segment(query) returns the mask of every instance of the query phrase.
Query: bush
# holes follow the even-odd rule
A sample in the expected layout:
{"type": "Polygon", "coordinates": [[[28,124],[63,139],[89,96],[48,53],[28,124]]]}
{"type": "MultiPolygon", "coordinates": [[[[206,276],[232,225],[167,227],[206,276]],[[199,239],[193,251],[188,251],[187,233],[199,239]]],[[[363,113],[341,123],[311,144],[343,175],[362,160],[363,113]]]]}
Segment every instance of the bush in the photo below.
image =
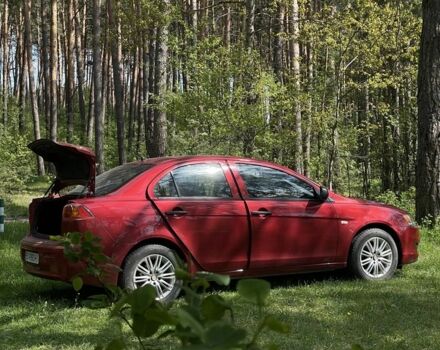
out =
{"type": "Polygon", "coordinates": [[[379,195],[375,198],[377,201],[397,207],[406,211],[414,218],[415,212],[415,187],[410,187],[407,191],[396,193],[389,190],[379,195]]]}
{"type": "Polygon", "coordinates": [[[25,136],[15,134],[13,135],[4,131],[0,138],[0,182],[2,185],[2,191],[9,192],[21,188],[32,179],[34,170],[32,164],[37,162],[27,147],[28,142],[25,136]]]}

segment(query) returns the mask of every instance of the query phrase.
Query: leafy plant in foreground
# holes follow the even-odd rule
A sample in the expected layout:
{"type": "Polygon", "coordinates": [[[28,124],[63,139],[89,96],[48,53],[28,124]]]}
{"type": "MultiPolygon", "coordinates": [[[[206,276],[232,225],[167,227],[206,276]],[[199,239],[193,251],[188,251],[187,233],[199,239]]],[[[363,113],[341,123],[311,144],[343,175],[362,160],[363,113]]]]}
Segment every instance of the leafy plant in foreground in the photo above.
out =
{"type": "MultiPolygon", "coordinates": [[[[179,341],[178,349],[193,350],[209,349],[216,350],[239,349],[278,349],[274,343],[261,347],[259,340],[265,329],[284,334],[289,332],[289,327],[265,312],[265,307],[270,291],[270,285],[267,281],[256,279],[246,279],[238,282],[237,291],[240,297],[257,307],[259,317],[256,328],[252,331],[238,326],[235,321],[232,303],[219,295],[208,293],[211,282],[226,286],[231,282],[229,276],[201,272],[192,277],[187,271],[179,269],[176,276],[183,282],[183,300],[166,305],[156,300],[156,292],[154,287],[148,285],[131,291],[126,291],[102,283],[107,294],[93,296],[85,303],[92,307],[104,307],[112,304],[110,317],[118,321],[120,325],[126,324],[136,338],[141,349],[161,349],[159,344],[147,345],[147,340],[171,337],[179,341]]],[[[51,238],[64,244],[66,258],[72,261],[85,263],[84,274],[89,274],[103,282],[103,273],[101,264],[110,260],[102,252],[98,238],[91,233],[69,233],[64,236],[51,238]]],[[[114,350],[130,348],[130,338],[121,333],[105,345],[99,345],[96,349],[114,350]]],[[[72,279],[73,288],[79,293],[83,285],[81,274],[72,279]]]]}

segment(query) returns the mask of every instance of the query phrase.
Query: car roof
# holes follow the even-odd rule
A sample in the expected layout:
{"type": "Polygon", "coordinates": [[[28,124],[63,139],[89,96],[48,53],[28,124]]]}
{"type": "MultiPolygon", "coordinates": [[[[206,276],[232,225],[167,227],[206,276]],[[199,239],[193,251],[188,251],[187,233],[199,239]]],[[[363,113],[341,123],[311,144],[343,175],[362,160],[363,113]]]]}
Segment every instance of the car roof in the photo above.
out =
{"type": "Polygon", "coordinates": [[[282,165],[262,160],[255,159],[236,156],[214,155],[185,155],[181,156],[175,156],[159,157],[143,159],[137,162],[149,163],[148,164],[156,165],[166,163],[179,163],[187,161],[210,161],[227,160],[237,162],[254,162],[279,167],[283,167],[282,165]]]}

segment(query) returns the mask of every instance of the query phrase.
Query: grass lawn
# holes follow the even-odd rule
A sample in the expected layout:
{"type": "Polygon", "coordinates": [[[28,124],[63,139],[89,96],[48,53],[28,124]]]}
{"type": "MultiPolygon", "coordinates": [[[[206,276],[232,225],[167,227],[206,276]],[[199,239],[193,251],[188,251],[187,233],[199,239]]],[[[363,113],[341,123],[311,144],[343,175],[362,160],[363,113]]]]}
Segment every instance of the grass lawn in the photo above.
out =
{"type": "Polygon", "coordinates": [[[9,219],[28,217],[28,207],[30,202],[34,198],[42,197],[46,191],[49,187],[50,183],[48,179],[44,177],[39,178],[35,178],[35,180],[31,182],[26,184],[21,188],[19,193],[10,193],[3,191],[0,186],[0,198],[4,199],[5,203],[5,216],[9,219]]]}
{"type": "MultiPolygon", "coordinates": [[[[440,261],[438,257],[440,245],[429,240],[422,240],[420,259],[418,263],[405,267],[393,280],[380,283],[357,281],[340,272],[296,276],[269,279],[273,287],[268,310],[274,316],[291,325],[291,333],[285,336],[267,332],[264,341],[278,343],[282,349],[350,349],[352,344],[359,343],[367,349],[440,349],[440,261]]],[[[27,223],[8,223],[4,234],[0,236],[0,349],[93,349],[96,344],[105,342],[118,331],[116,325],[108,321],[108,311],[74,306],[75,294],[70,286],[62,283],[44,280],[27,275],[22,271],[19,256],[19,242],[27,230],[27,223]]],[[[233,290],[219,290],[223,295],[235,304],[237,322],[243,325],[254,325],[258,314],[253,307],[241,301],[233,290]]],[[[176,347],[167,343],[170,350],[176,347]]]]}

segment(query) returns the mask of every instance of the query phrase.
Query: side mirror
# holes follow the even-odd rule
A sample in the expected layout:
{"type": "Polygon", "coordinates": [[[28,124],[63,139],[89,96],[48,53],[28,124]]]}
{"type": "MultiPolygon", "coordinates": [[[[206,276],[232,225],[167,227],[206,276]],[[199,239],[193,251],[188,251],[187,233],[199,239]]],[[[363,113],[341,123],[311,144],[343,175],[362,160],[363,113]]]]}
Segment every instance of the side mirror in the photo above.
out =
{"type": "Polygon", "coordinates": [[[329,192],[327,188],[322,186],[320,186],[319,193],[317,193],[319,200],[323,202],[326,201],[329,195],[329,192]]]}

